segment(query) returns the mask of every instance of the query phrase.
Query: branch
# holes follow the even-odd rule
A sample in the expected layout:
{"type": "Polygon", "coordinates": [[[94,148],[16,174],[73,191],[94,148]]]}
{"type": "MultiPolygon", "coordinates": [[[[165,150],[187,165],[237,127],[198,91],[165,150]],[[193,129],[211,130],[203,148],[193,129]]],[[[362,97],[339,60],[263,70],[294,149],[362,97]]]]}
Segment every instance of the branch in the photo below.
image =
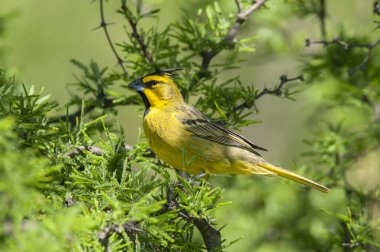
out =
{"type": "Polygon", "coordinates": [[[136,245],[136,237],[137,233],[142,233],[140,232],[144,231],[136,227],[137,223],[133,221],[130,221],[122,225],[110,224],[109,224],[102,229],[98,234],[98,239],[104,248],[104,251],[110,251],[109,244],[109,239],[111,235],[115,233],[122,236],[123,232],[125,232],[130,240],[132,241],[134,246],[136,245]]]}
{"type": "Polygon", "coordinates": [[[232,26],[230,30],[226,36],[223,41],[226,42],[232,42],[235,37],[240,29],[241,25],[246,21],[251,14],[265,3],[265,0],[261,0],[253,1],[252,5],[247,9],[244,11],[241,4],[240,0],[235,0],[238,10],[236,21],[232,26]]]}
{"type": "Polygon", "coordinates": [[[65,153],[63,156],[68,157],[73,157],[77,155],[82,154],[84,150],[88,151],[93,154],[97,156],[102,156],[104,152],[103,151],[101,148],[94,146],[79,146],[74,149],[65,153]]]}
{"type": "MultiPolygon", "coordinates": [[[[91,112],[92,111],[96,108],[98,107],[104,109],[105,109],[118,106],[131,105],[136,105],[140,104],[133,96],[131,97],[125,98],[127,99],[123,102],[114,104],[114,99],[104,98],[104,94],[100,93],[99,94],[95,99],[97,101],[101,101],[100,105],[98,106],[95,104],[90,104],[84,105],[83,112],[84,115],[91,112]]],[[[77,118],[81,116],[82,110],[83,109],[79,108],[77,110],[70,114],[66,115],[64,115],[52,118],[48,123],[56,123],[61,121],[65,121],[67,120],[70,125],[75,125],[76,121],[77,118]]]]}
{"type": "Polygon", "coordinates": [[[123,72],[125,77],[129,76],[128,75],[128,74],[125,67],[124,67],[122,58],[119,55],[114,46],[109,33],[107,26],[111,24],[106,23],[104,15],[103,0],[99,0],[100,8],[100,16],[101,20],[100,25],[98,28],[102,28],[104,31],[106,38],[111,49],[117,60],[117,64],[119,65],[123,72]]]}
{"type": "Polygon", "coordinates": [[[134,20],[134,19],[129,8],[127,7],[126,0],[122,0],[121,3],[121,8],[118,12],[124,15],[124,16],[130,25],[132,29],[132,37],[134,37],[138,43],[142,51],[144,56],[150,65],[154,66],[155,70],[160,70],[155,67],[155,66],[153,58],[146,44],[145,43],[144,37],[139,33],[137,28],[138,22],[139,21],[134,20]]]}
{"type": "MultiPolygon", "coordinates": [[[[104,152],[102,149],[96,146],[79,146],[74,149],[69,151],[62,155],[65,157],[69,157],[71,158],[77,155],[78,155],[82,154],[85,149],[87,151],[94,155],[98,156],[102,156],[104,152]]],[[[156,157],[152,150],[149,148],[147,148],[143,154],[142,156],[151,158],[156,157]]],[[[134,149],[134,146],[126,144],[124,144],[124,149],[123,147],[122,151],[129,152],[134,149]]]]}
{"type": "MultiPolygon", "coordinates": [[[[278,85],[271,89],[269,89],[266,87],[259,92],[257,92],[253,100],[254,102],[252,103],[245,101],[232,109],[232,113],[236,113],[238,111],[245,109],[249,109],[255,106],[256,101],[265,95],[269,94],[273,95],[280,96],[284,93],[283,88],[286,83],[291,82],[297,80],[303,81],[304,79],[303,75],[299,75],[299,76],[293,78],[289,78],[285,75],[281,75],[280,78],[280,82],[278,85]]],[[[227,114],[227,118],[231,115],[227,114]]]]}
{"type": "Polygon", "coordinates": [[[202,236],[202,238],[206,246],[208,252],[209,251],[220,251],[222,250],[222,246],[221,235],[219,230],[217,230],[210,225],[209,221],[204,218],[191,218],[194,224],[200,232],[202,236]]]}
{"type": "Polygon", "coordinates": [[[318,17],[320,21],[321,31],[322,37],[325,38],[326,36],[326,25],[325,21],[326,17],[326,4],[325,0],[320,0],[320,10],[318,14],[318,17]]]}
{"type": "MultiPolygon", "coordinates": [[[[208,220],[204,218],[198,218],[190,216],[186,210],[182,209],[179,213],[180,216],[185,219],[192,222],[200,232],[203,240],[208,251],[212,252],[217,251],[222,251],[222,243],[220,231],[213,228],[208,220]]],[[[179,203],[176,200],[176,195],[175,195],[173,185],[170,184],[167,191],[167,198],[166,209],[163,211],[171,211],[176,209],[180,207],[179,203]]],[[[179,186],[178,185],[174,185],[175,186],[179,186]]]]}
{"type": "Polygon", "coordinates": [[[242,25],[254,11],[263,6],[266,0],[258,0],[254,1],[250,7],[245,10],[243,10],[240,0],[234,0],[237,6],[238,12],[236,16],[236,21],[231,27],[227,35],[218,43],[221,45],[210,51],[201,51],[200,55],[202,59],[201,65],[201,69],[197,72],[190,82],[188,90],[185,90],[183,94],[184,98],[186,99],[189,92],[198,84],[201,79],[206,77],[209,66],[212,59],[221,52],[224,48],[223,44],[229,43],[233,42],[233,41],[240,29],[242,25]]]}
{"type": "Polygon", "coordinates": [[[373,7],[373,13],[377,15],[380,15],[380,5],[379,1],[375,1],[373,7]]]}
{"type": "Polygon", "coordinates": [[[280,78],[280,84],[274,88],[273,89],[269,89],[265,87],[262,91],[256,94],[255,100],[257,100],[261,97],[267,94],[271,94],[274,95],[279,96],[283,94],[283,87],[286,83],[291,82],[297,80],[304,81],[304,79],[303,75],[299,75],[299,76],[293,78],[289,78],[285,75],[281,75],[280,78]]]}
{"type": "Polygon", "coordinates": [[[321,44],[325,47],[332,45],[336,45],[340,46],[346,50],[350,49],[351,48],[363,48],[367,49],[367,52],[364,58],[360,64],[354,68],[349,71],[349,76],[351,77],[357,70],[361,70],[365,67],[369,60],[372,54],[374,48],[380,45],[380,39],[376,41],[368,43],[352,43],[346,42],[338,38],[335,38],[330,41],[326,40],[314,41],[309,40],[311,39],[306,39],[304,44],[308,47],[314,44],[321,44]]]}

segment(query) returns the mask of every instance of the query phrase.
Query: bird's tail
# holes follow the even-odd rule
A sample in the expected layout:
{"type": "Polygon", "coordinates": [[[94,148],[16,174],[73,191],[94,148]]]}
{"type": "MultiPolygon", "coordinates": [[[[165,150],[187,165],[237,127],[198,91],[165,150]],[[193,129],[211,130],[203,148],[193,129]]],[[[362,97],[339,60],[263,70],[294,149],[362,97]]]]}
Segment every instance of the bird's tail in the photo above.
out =
{"type": "Polygon", "coordinates": [[[256,164],[259,166],[282,177],[292,180],[310,187],[325,193],[326,193],[330,190],[328,188],[313,181],[289,171],[279,167],[274,166],[268,163],[263,163],[261,164],[256,164]]]}

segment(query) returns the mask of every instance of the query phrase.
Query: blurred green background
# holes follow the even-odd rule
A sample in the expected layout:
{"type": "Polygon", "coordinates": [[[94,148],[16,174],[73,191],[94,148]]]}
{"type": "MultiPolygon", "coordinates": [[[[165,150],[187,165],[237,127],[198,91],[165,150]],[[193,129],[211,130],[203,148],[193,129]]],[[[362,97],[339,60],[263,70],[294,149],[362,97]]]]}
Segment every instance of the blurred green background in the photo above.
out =
{"type": "MultiPolygon", "coordinates": [[[[107,43],[102,30],[94,30],[100,24],[98,3],[87,0],[26,0],[0,0],[0,13],[10,16],[5,36],[0,41],[0,45],[5,51],[5,66],[10,74],[15,75],[18,81],[39,88],[45,87],[45,93],[51,93],[53,98],[63,104],[69,100],[68,84],[74,81],[75,77],[79,72],[69,61],[74,58],[86,63],[93,59],[101,65],[117,70],[116,61],[107,43]]],[[[311,193],[310,199],[314,208],[307,210],[308,214],[302,219],[292,219],[300,214],[304,198],[297,198],[296,191],[304,190],[300,186],[286,182],[278,178],[257,178],[237,177],[225,191],[225,201],[232,201],[231,205],[221,208],[217,214],[219,223],[229,223],[222,231],[225,238],[232,240],[243,236],[244,238],[231,248],[235,251],[248,251],[253,248],[260,248],[255,251],[295,251],[289,241],[275,239],[278,235],[273,227],[283,226],[280,230],[290,229],[295,225],[310,227],[309,231],[322,239],[330,234],[322,229],[322,223],[328,223],[332,217],[320,211],[320,207],[329,211],[345,211],[343,192],[335,189],[327,195],[316,192],[311,193]],[[272,188],[262,192],[261,187],[272,188]],[[308,218],[315,215],[319,218],[308,218]]],[[[241,74],[243,83],[270,87],[278,84],[280,75],[285,74],[292,78],[301,73],[299,55],[323,48],[304,48],[304,40],[308,37],[315,39],[320,38],[317,19],[311,18],[301,21],[294,17],[283,22],[279,16],[259,13],[252,16],[243,33],[257,35],[256,48],[257,52],[243,56],[247,61],[243,63],[241,69],[235,71],[232,75],[241,74]],[[281,23],[282,28],[287,26],[286,43],[276,41],[264,26],[254,25],[257,20],[261,23],[281,23]]],[[[253,120],[262,122],[242,129],[242,133],[258,145],[271,150],[262,155],[273,163],[292,169],[295,163],[302,163],[301,154],[308,149],[302,141],[312,135],[314,127],[312,118],[316,108],[329,92],[328,83],[320,86],[302,87],[300,93],[295,96],[297,101],[293,101],[266,96],[258,102],[259,113],[252,116],[253,120]]],[[[353,0],[329,1],[327,30],[331,35],[343,25],[349,27],[352,32],[358,34],[369,34],[374,28],[368,24],[372,22],[371,9],[373,1],[353,0]]],[[[181,15],[180,8],[189,8],[192,2],[169,1],[144,1],[147,7],[161,8],[158,19],[159,27],[164,27],[181,15]]],[[[137,142],[142,112],[135,107],[120,108],[119,116],[127,134],[127,142],[132,144],[137,142]]],[[[116,22],[109,28],[113,41],[126,41],[123,21],[116,13],[117,1],[108,1],[106,12],[108,22],[116,22]]],[[[277,14],[287,1],[273,0],[270,11],[277,14]]],[[[347,118],[350,124],[360,123],[360,115],[347,118]]],[[[235,8],[233,1],[223,1],[225,8],[235,8]]],[[[216,183],[223,182],[223,176],[218,176],[211,179],[216,183]]],[[[201,2],[194,0],[194,7],[201,2]]],[[[151,25],[157,21],[152,20],[147,26],[151,25]]],[[[340,117],[347,116],[341,113],[340,117]]]]}

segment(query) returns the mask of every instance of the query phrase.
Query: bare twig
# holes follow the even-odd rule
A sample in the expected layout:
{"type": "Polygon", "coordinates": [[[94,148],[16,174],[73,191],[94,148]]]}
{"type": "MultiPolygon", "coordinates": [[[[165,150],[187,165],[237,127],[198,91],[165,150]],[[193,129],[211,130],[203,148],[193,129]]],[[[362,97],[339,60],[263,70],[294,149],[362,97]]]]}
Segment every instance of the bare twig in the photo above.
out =
{"type": "Polygon", "coordinates": [[[374,1],[373,8],[373,13],[377,15],[380,15],[380,5],[379,1],[374,1]]]}
{"type": "Polygon", "coordinates": [[[332,45],[338,45],[342,47],[347,50],[351,48],[363,48],[367,49],[367,52],[361,63],[357,66],[349,71],[349,76],[351,77],[356,71],[364,69],[364,68],[368,62],[372,54],[374,48],[380,45],[380,39],[376,41],[367,43],[350,43],[342,40],[338,38],[335,38],[330,41],[326,40],[314,41],[309,40],[311,39],[306,39],[305,42],[305,46],[309,46],[313,44],[321,44],[326,47],[332,45]]]}
{"type": "Polygon", "coordinates": [[[325,21],[326,17],[326,4],[325,0],[320,0],[320,10],[318,14],[318,16],[320,23],[322,38],[325,39],[326,37],[326,25],[325,21]]]}
{"type": "MultiPolygon", "coordinates": [[[[290,78],[289,78],[285,75],[281,75],[280,78],[280,82],[278,85],[271,89],[269,89],[266,87],[256,94],[253,100],[253,102],[254,103],[245,101],[239,105],[238,105],[232,109],[232,113],[235,113],[239,111],[244,109],[248,109],[252,108],[257,100],[265,95],[269,94],[273,95],[280,96],[284,93],[283,89],[285,84],[289,82],[291,82],[297,80],[303,81],[304,80],[303,75],[300,75],[296,77],[290,78]]],[[[227,115],[228,118],[231,115],[227,115]]]]}
{"type": "Polygon", "coordinates": [[[241,13],[243,10],[242,5],[240,1],[241,0],[235,0],[235,3],[238,9],[238,13],[241,13]]]}
{"type": "Polygon", "coordinates": [[[283,94],[283,87],[286,83],[297,80],[303,81],[304,79],[303,75],[299,75],[299,76],[293,78],[289,78],[285,75],[281,75],[280,78],[280,84],[274,88],[273,89],[269,89],[265,87],[262,91],[256,94],[255,100],[257,100],[261,97],[267,94],[270,94],[279,96],[283,94]]]}
{"type": "Polygon", "coordinates": [[[117,64],[119,65],[122,70],[125,77],[129,76],[128,75],[126,68],[124,66],[122,58],[119,55],[111,39],[107,26],[111,24],[107,23],[106,24],[104,13],[104,4],[103,0],[99,0],[100,8],[100,16],[101,20],[100,25],[99,27],[103,29],[107,40],[110,47],[117,60],[117,64]]]}

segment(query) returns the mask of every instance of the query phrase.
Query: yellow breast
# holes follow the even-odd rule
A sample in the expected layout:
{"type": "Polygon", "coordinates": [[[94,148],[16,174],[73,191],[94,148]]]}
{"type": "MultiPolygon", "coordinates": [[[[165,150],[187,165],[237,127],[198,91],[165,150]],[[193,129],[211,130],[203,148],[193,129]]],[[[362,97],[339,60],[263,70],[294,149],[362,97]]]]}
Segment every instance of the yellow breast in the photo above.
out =
{"type": "MultiPolygon", "coordinates": [[[[233,166],[240,166],[233,157],[234,148],[215,143],[198,137],[188,132],[177,118],[176,114],[180,112],[173,110],[169,110],[165,111],[161,109],[152,108],[144,118],[143,125],[145,134],[150,147],[157,156],[168,164],[176,168],[191,174],[195,174],[206,173],[210,174],[215,173],[249,173],[249,170],[245,171],[233,166]]],[[[243,151],[239,150],[240,154],[243,151]]]]}

